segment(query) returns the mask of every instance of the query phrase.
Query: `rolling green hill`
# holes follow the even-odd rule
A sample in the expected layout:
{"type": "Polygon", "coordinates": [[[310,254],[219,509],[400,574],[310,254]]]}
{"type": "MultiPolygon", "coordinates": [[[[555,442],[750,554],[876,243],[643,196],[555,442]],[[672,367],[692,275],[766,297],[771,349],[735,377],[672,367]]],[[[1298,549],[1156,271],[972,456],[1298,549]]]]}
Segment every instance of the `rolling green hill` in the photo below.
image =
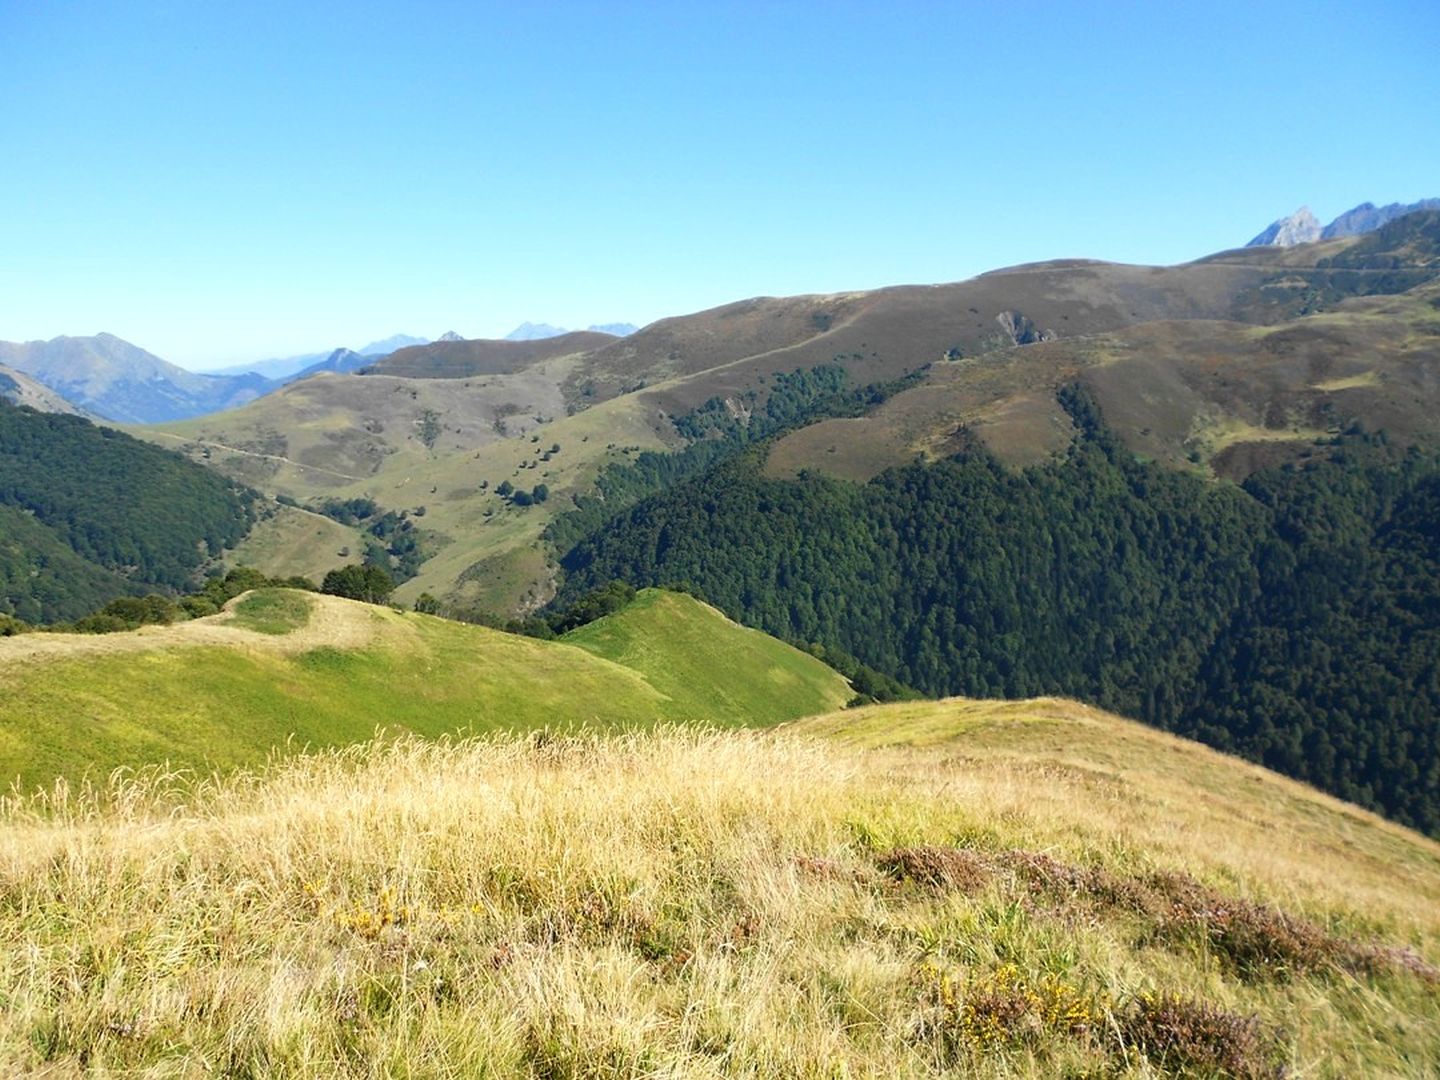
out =
{"type": "Polygon", "coordinates": [[[1440,1055],[1440,846],[1263,770],[1069,701],[943,701],[843,711],[764,732],[679,729],[546,739],[509,735],[452,743],[397,739],[292,759],[260,777],[241,774],[184,792],[163,775],[0,806],[0,989],[0,1070],[10,1075],[562,1076],[1153,1077],[1428,1076],[1440,1055]]]}
{"type": "Polygon", "coordinates": [[[549,642],[320,595],[273,589],[245,595],[224,614],[177,625],[98,637],[39,633],[0,639],[0,776],[30,785],[159,762],[190,768],[224,768],[263,761],[272,751],[343,745],[370,738],[378,728],[427,735],[584,726],[619,728],[678,721],[723,725],[770,724],[837,707],[851,695],[844,680],[824,664],[775,640],[736,625],[693,599],[654,592],[579,633],[575,643],[549,642]]]}
{"type": "Polygon", "coordinates": [[[838,708],[851,696],[842,681],[823,674],[812,656],[783,646],[759,631],[736,626],[713,608],[685,595],[647,588],[623,610],[567,633],[562,640],[642,674],[650,684],[668,697],[676,714],[722,722],[725,717],[760,717],[781,713],[799,717],[816,711],[817,687],[828,697],[824,709],[838,708]]]}

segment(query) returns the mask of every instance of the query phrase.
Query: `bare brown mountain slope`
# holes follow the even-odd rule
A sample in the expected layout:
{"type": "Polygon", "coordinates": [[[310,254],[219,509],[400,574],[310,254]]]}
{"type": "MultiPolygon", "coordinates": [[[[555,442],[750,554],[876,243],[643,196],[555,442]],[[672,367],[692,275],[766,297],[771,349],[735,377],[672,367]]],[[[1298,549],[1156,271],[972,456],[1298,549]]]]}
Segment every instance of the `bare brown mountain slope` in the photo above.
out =
{"type": "Polygon", "coordinates": [[[811,468],[859,481],[920,455],[941,458],[975,436],[1011,465],[1031,464],[1066,448],[1073,430],[1055,395],[1060,386],[1077,379],[1090,387],[1109,424],[1133,451],[1180,468],[1206,468],[1233,477],[1309,453],[1316,443],[1354,424],[1387,432],[1400,441],[1440,442],[1440,285],[1429,285],[1398,296],[1347,300],[1329,312],[1262,327],[1217,320],[1162,320],[1110,332],[999,350],[980,357],[934,364],[920,385],[897,395],[866,417],[822,421],[788,435],[774,448],[767,468],[779,477],[811,468]]]}

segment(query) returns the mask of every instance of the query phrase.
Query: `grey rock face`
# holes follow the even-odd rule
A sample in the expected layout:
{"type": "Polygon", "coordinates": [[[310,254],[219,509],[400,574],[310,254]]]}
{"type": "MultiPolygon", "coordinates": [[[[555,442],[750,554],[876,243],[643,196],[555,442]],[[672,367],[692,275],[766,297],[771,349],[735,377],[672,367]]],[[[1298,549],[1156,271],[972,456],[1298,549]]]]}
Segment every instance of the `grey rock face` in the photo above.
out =
{"type": "Polygon", "coordinates": [[[1245,246],[1275,246],[1288,247],[1296,244],[1312,242],[1321,238],[1323,228],[1308,207],[1302,206],[1298,211],[1287,217],[1277,220],[1250,241],[1245,246]]]}

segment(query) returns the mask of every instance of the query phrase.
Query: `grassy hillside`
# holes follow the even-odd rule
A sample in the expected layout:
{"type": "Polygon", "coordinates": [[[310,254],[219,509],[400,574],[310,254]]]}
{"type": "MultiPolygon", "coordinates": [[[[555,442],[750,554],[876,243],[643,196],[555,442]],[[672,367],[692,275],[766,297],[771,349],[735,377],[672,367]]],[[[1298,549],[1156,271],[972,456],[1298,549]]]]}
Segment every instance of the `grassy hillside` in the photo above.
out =
{"type": "Polygon", "coordinates": [[[103,776],[116,767],[168,761],[176,767],[219,768],[262,762],[273,750],[344,745],[370,738],[378,728],[435,736],[447,733],[586,725],[613,728],[677,721],[719,724],[770,724],[835,707],[849,695],[844,680],[817,660],[729,621],[687,597],[647,594],[637,612],[615,615],[581,648],[313,594],[271,590],[246,595],[225,614],[184,624],[102,636],[37,634],[0,640],[0,775],[28,787],[60,777],[103,776]],[[649,627],[671,636],[645,649],[637,639],[649,627]],[[630,644],[610,658],[612,641],[624,638],[630,644]],[[293,612],[276,624],[276,607],[293,612]]]}
{"type": "MultiPolygon", "coordinates": [[[[426,590],[461,605],[479,605],[496,611],[536,607],[554,594],[553,571],[539,547],[539,535],[575,492],[587,491],[601,464],[625,457],[630,448],[664,448],[668,423],[629,397],[566,416],[555,374],[542,367],[511,375],[449,380],[337,374],[304,380],[239,410],[161,427],[135,429],[135,433],[273,493],[301,500],[371,498],[387,510],[414,512],[423,506],[430,558],[396,596],[406,604],[426,590]],[[505,481],[528,490],[543,482],[552,491],[549,502],[521,509],[495,493],[505,481]],[[427,412],[441,429],[431,447],[420,437],[427,412]]],[[[348,561],[338,550],[360,551],[358,543],[297,545],[294,519],[283,515],[257,526],[258,537],[231,557],[273,575],[289,573],[300,559],[312,561],[318,574],[348,561]]]]}
{"type": "Polygon", "coordinates": [[[1440,288],[1430,284],[1400,296],[1343,301],[1331,311],[1263,327],[1216,320],[1158,321],[1112,333],[1074,337],[999,350],[984,356],[934,364],[921,385],[897,395],[863,418],[826,420],[790,434],[775,447],[768,468],[771,475],[791,478],[807,468],[861,482],[920,456],[936,460],[958,451],[965,438],[978,439],[1012,467],[1049,460],[1064,451],[1075,431],[1056,400],[1055,387],[1078,378],[1093,392],[1109,423],[1130,450],[1171,467],[1240,478],[1262,467],[1303,459],[1316,443],[1358,422],[1370,431],[1384,429],[1398,440],[1433,445],[1440,441],[1440,391],[1430,373],[1440,359],[1440,288]]]}
{"type": "Polygon", "coordinates": [[[710,718],[712,722],[778,713],[799,716],[840,708],[852,695],[842,679],[805,652],[781,648],[775,639],[758,631],[737,626],[717,610],[685,595],[647,588],[625,609],[570,632],[562,640],[642,674],[653,687],[667,696],[681,715],[710,718]]]}
{"type": "Polygon", "coordinates": [[[374,373],[406,377],[451,379],[486,375],[511,374],[545,361],[581,353],[607,345],[615,340],[614,335],[590,331],[573,331],[550,337],[525,341],[485,339],[434,342],[402,348],[376,361],[369,370],[374,373]]]}
{"type": "Polygon", "coordinates": [[[1440,847],[1247,765],[1088,709],[1044,700],[1005,704],[954,701],[845,712],[769,733],[680,731],[543,740],[507,736],[451,745],[404,740],[293,760],[261,779],[239,776],[178,797],[163,775],[96,794],[7,803],[0,814],[0,941],[0,1066],[7,1072],[220,1072],[236,1075],[695,1076],[1423,1076],[1440,1057],[1440,847]]]}

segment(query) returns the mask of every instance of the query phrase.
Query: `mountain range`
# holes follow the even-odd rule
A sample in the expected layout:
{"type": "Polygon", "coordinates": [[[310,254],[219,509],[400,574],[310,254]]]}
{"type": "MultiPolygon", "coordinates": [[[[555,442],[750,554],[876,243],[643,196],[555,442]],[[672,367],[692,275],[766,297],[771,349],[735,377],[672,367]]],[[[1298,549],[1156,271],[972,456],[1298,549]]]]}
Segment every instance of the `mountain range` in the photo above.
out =
{"type": "Polygon", "coordinates": [[[1440,209],[1440,198],[1430,198],[1407,204],[1394,203],[1381,207],[1365,202],[1340,215],[1327,225],[1322,226],[1308,206],[1303,206],[1292,215],[1277,220],[1247,243],[1246,247],[1267,246],[1288,246],[1357,235],[1373,231],[1395,219],[1417,211],[1440,209]]]}
{"type": "MultiPolygon", "coordinates": [[[[317,352],[230,366],[215,370],[212,374],[226,375],[259,374],[281,383],[309,374],[308,369],[324,362],[334,353],[330,352],[317,352]]],[[[373,359],[381,357],[400,348],[427,343],[430,339],[403,334],[396,334],[384,339],[372,342],[352,352],[373,359]]],[[[353,351],[345,347],[344,352],[353,351]]]]}

